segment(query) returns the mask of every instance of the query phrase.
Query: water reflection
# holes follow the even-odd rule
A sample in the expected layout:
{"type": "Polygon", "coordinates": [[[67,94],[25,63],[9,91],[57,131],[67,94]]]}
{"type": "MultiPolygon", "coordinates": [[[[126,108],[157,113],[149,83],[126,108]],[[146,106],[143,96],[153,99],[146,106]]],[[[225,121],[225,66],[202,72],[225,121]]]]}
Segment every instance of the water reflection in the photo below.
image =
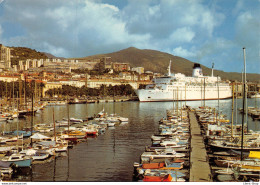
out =
{"type": "MultiPolygon", "coordinates": [[[[158,129],[158,122],[161,118],[166,116],[166,109],[173,109],[173,102],[149,102],[145,103],[137,102],[118,102],[114,103],[84,104],[69,105],[70,109],[70,116],[76,118],[81,118],[85,119],[88,116],[92,116],[103,109],[110,114],[116,112],[118,115],[129,118],[129,123],[109,129],[103,134],[95,138],[90,138],[85,142],[79,143],[69,150],[66,156],[55,157],[52,161],[46,163],[33,165],[32,170],[31,178],[27,176],[19,177],[20,181],[30,181],[30,178],[34,181],[94,181],[105,182],[132,181],[133,165],[134,162],[139,162],[140,155],[146,146],[151,144],[150,138],[152,134],[157,133],[158,129]]],[[[47,107],[35,116],[35,124],[42,123],[52,123],[52,107],[47,107]]],[[[219,108],[222,113],[226,114],[228,119],[231,119],[231,106],[232,100],[221,100],[219,108]]],[[[54,106],[55,120],[61,120],[67,117],[67,106],[54,106]]],[[[253,121],[249,116],[248,120],[249,124],[249,129],[256,130],[260,130],[259,125],[259,121],[253,121]]],[[[6,130],[15,130],[17,127],[17,121],[16,120],[6,125],[6,130]]],[[[202,106],[200,101],[190,101],[185,103],[189,106],[194,107],[202,106]]],[[[19,127],[26,125],[30,126],[30,118],[23,120],[18,120],[19,127]]],[[[218,101],[205,101],[206,106],[210,106],[218,108],[218,101]]],[[[255,100],[248,99],[248,106],[255,106],[255,100]]],[[[242,100],[238,99],[238,108],[242,106],[242,100]]],[[[241,123],[241,114],[238,112],[238,123],[241,123]]],[[[184,101],[177,106],[185,105],[184,101]]],[[[257,103],[259,106],[259,99],[257,103]]]]}

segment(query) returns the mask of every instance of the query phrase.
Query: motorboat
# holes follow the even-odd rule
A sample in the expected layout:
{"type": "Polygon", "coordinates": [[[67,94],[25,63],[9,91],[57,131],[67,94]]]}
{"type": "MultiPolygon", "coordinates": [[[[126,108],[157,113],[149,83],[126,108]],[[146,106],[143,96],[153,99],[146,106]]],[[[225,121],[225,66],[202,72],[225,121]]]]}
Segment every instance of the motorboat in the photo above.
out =
{"type": "Polygon", "coordinates": [[[16,154],[12,154],[11,156],[4,156],[6,157],[2,158],[2,161],[5,161],[11,164],[11,163],[15,163],[17,166],[18,167],[30,167],[32,163],[32,159],[28,156],[22,155],[24,154],[14,153],[16,154]]]}

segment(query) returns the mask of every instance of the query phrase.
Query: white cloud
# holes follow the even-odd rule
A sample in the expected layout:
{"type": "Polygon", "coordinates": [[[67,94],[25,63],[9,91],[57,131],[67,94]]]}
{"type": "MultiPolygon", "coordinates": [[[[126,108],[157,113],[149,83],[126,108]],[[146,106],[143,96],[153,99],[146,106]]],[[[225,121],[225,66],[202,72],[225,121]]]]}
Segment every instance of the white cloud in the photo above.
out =
{"type": "Polygon", "coordinates": [[[260,13],[256,12],[242,12],[238,17],[236,23],[236,38],[239,43],[244,44],[250,46],[255,46],[259,43],[260,35],[260,21],[259,19],[260,13]]]}
{"type": "MultiPolygon", "coordinates": [[[[259,19],[259,6],[251,7],[243,0],[236,2],[227,3],[228,8],[222,6],[227,2],[219,1],[212,3],[202,0],[135,0],[127,1],[122,7],[116,6],[117,1],[114,1],[113,5],[101,0],[79,0],[75,1],[53,0],[42,1],[24,0],[13,0],[11,1],[6,1],[1,5],[4,10],[0,18],[0,33],[1,41],[6,45],[21,46],[25,46],[57,55],[65,57],[81,57],[95,54],[112,52],[132,46],[142,49],[154,49],[175,54],[193,60],[208,59],[215,55],[225,57],[235,49],[244,46],[254,48],[253,53],[259,53],[259,19]],[[10,32],[8,30],[11,24],[16,24],[23,30],[18,34],[11,35],[14,30],[10,32]],[[9,27],[5,25],[4,23],[8,23],[9,27]]],[[[224,57],[218,60],[225,60],[224,57]]]]}
{"type": "Polygon", "coordinates": [[[170,40],[174,42],[191,42],[195,35],[195,34],[190,28],[186,27],[181,27],[183,28],[179,28],[174,31],[170,36],[170,40]]]}
{"type": "Polygon", "coordinates": [[[193,57],[196,55],[194,53],[189,51],[185,49],[180,46],[181,47],[174,48],[172,53],[177,56],[183,57],[186,58],[193,57]]]}
{"type": "Polygon", "coordinates": [[[237,0],[236,6],[234,8],[232,12],[233,14],[237,14],[242,8],[243,10],[244,5],[244,1],[242,0],[237,0]]]}
{"type": "Polygon", "coordinates": [[[234,42],[240,47],[241,51],[242,47],[246,47],[246,52],[248,67],[247,67],[249,71],[254,71],[259,74],[260,64],[259,60],[260,58],[259,54],[260,48],[260,19],[259,21],[260,14],[259,9],[256,11],[249,11],[241,12],[238,17],[236,21],[236,33],[234,42]]]}
{"type": "Polygon", "coordinates": [[[219,21],[200,1],[188,1],[189,6],[184,2],[179,0],[171,1],[138,1],[129,1],[128,5],[121,10],[116,6],[98,1],[88,0],[70,1],[55,0],[44,3],[38,1],[24,0],[14,0],[7,3],[4,17],[7,21],[14,22],[22,25],[26,32],[25,36],[17,37],[17,43],[23,43],[30,46],[30,42],[39,42],[35,48],[38,48],[52,52],[49,47],[42,43],[43,41],[54,47],[63,48],[64,53],[63,56],[68,57],[77,55],[82,56],[99,53],[114,51],[111,49],[122,49],[122,47],[134,46],[145,47],[149,48],[153,47],[160,50],[166,50],[163,48],[172,48],[174,42],[183,43],[193,41],[198,32],[208,32],[208,36],[213,32],[215,23],[219,21]]]}

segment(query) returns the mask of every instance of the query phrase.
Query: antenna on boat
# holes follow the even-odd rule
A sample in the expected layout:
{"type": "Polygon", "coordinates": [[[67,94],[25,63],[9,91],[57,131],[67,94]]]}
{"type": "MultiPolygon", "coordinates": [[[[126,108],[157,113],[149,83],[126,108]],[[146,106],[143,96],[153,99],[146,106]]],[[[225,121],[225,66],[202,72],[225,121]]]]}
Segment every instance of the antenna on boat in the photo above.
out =
{"type": "Polygon", "coordinates": [[[211,76],[213,77],[214,65],[214,61],[212,64],[212,72],[211,76]]]}
{"type": "Polygon", "coordinates": [[[171,61],[172,63],[171,59],[170,61],[167,71],[168,69],[168,76],[171,76],[171,61]]]}

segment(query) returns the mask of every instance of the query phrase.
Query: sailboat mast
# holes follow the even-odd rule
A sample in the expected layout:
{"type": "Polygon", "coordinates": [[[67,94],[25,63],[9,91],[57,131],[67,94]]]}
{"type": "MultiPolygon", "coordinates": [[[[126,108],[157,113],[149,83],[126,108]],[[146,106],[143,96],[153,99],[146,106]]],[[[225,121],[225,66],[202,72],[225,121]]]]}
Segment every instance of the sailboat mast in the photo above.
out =
{"type": "Polygon", "coordinates": [[[54,139],[56,143],[56,127],[55,123],[54,110],[54,106],[53,108],[53,118],[54,132],[54,139]]]}
{"type": "Polygon", "coordinates": [[[202,78],[201,80],[201,108],[203,105],[203,100],[202,95],[203,97],[202,93],[203,95],[202,86],[202,78]]]}
{"type": "Polygon", "coordinates": [[[233,137],[233,129],[234,115],[234,83],[232,83],[232,114],[231,127],[231,137],[233,137]]]}
{"type": "Polygon", "coordinates": [[[69,135],[70,120],[69,109],[68,99],[68,95],[67,97],[67,109],[68,123],[68,137],[69,135]]]}
{"type": "Polygon", "coordinates": [[[186,82],[185,84],[185,108],[186,106],[186,82]]]}
{"type": "Polygon", "coordinates": [[[175,92],[173,88],[172,90],[173,94],[173,113],[174,115],[175,108],[174,95],[175,92]]]}
{"type": "Polygon", "coordinates": [[[237,126],[237,120],[238,116],[237,105],[238,91],[238,85],[236,82],[236,99],[235,103],[236,101],[235,105],[235,109],[236,117],[235,116],[236,121],[235,122],[237,126]]]}
{"type": "MultiPolygon", "coordinates": [[[[31,135],[32,137],[33,130],[33,125],[34,113],[33,102],[34,100],[33,99],[34,95],[33,97],[33,92],[31,93],[32,97],[32,105],[31,112],[32,110],[31,121],[31,135]]],[[[31,148],[32,146],[32,138],[31,139],[31,148]]]]}
{"type": "Polygon", "coordinates": [[[205,109],[205,101],[206,97],[205,99],[206,92],[206,89],[205,78],[204,79],[204,99],[203,106],[205,109]]]}
{"type": "Polygon", "coordinates": [[[26,92],[26,73],[25,75],[24,78],[25,76],[24,87],[24,102],[25,106],[24,104],[26,111],[27,109],[27,105],[26,92]]]}
{"type": "Polygon", "coordinates": [[[241,146],[241,162],[243,159],[243,149],[244,133],[244,127],[245,111],[245,105],[246,101],[245,103],[246,95],[246,68],[245,53],[245,48],[243,48],[244,58],[244,81],[242,82],[243,84],[243,102],[242,117],[242,131],[241,146]]]}
{"type": "Polygon", "coordinates": [[[217,119],[219,123],[220,116],[219,118],[220,114],[220,108],[219,95],[219,76],[217,76],[217,85],[218,99],[218,119],[217,119]]]}

